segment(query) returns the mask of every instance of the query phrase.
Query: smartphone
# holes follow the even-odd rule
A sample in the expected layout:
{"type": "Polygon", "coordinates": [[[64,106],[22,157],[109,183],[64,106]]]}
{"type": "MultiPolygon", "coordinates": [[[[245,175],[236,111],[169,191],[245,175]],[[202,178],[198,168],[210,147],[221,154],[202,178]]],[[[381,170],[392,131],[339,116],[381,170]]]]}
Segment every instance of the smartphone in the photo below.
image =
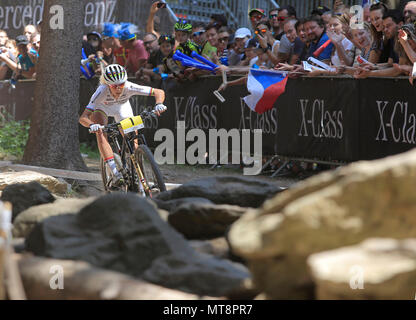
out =
{"type": "Polygon", "coordinates": [[[166,8],[166,3],[162,2],[158,2],[157,7],[160,8],[166,8]]]}

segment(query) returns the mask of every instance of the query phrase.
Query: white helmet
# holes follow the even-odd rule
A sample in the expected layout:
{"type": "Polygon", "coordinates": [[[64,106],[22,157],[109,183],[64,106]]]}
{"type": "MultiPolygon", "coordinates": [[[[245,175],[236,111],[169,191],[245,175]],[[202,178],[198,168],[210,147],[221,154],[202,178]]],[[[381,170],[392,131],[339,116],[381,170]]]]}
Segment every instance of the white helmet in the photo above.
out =
{"type": "Polygon", "coordinates": [[[122,66],[118,64],[112,64],[108,66],[107,66],[104,71],[103,76],[106,84],[110,85],[114,84],[117,85],[122,84],[126,82],[128,77],[126,69],[122,66]]]}

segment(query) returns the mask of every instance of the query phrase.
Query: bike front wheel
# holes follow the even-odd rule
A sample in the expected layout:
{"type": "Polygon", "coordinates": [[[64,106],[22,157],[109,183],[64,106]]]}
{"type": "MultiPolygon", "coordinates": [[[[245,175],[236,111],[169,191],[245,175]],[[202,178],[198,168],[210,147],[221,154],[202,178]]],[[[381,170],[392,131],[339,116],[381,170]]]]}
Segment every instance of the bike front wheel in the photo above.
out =
{"type": "Polygon", "coordinates": [[[152,153],[149,148],[145,145],[139,145],[135,152],[135,157],[138,164],[142,172],[146,182],[149,188],[149,191],[145,192],[147,197],[151,197],[156,194],[166,191],[166,186],[164,182],[163,176],[158,165],[155,160],[152,153]]]}

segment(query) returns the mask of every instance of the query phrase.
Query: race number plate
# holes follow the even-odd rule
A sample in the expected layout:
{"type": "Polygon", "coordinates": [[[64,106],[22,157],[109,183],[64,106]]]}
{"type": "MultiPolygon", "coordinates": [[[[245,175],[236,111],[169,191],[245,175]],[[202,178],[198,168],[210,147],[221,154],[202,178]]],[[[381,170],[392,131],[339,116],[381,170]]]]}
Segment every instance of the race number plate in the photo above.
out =
{"type": "Polygon", "coordinates": [[[125,119],[120,122],[120,124],[125,134],[132,132],[136,130],[143,129],[144,127],[143,121],[141,117],[140,116],[136,116],[134,117],[125,119]]]}

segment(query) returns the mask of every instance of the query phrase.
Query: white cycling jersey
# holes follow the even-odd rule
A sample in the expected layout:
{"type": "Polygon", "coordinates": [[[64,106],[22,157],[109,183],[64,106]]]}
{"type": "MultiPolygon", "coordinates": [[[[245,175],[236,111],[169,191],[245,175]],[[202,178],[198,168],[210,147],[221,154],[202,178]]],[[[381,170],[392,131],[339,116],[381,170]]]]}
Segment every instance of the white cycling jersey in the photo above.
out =
{"type": "Polygon", "coordinates": [[[124,119],[134,116],[129,100],[133,95],[153,96],[154,94],[153,88],[147,86],[143,86],[132,83],[133,82],[126,81],[122,94],[116,99],[111,95],[110,89],[108,85],[103,84],[98,87],[96,91],[93,95],[86,109],[93,111],[99,110],[103,112],[108,116],[114,117],[116,122],[119,122],[124,119]]]}

